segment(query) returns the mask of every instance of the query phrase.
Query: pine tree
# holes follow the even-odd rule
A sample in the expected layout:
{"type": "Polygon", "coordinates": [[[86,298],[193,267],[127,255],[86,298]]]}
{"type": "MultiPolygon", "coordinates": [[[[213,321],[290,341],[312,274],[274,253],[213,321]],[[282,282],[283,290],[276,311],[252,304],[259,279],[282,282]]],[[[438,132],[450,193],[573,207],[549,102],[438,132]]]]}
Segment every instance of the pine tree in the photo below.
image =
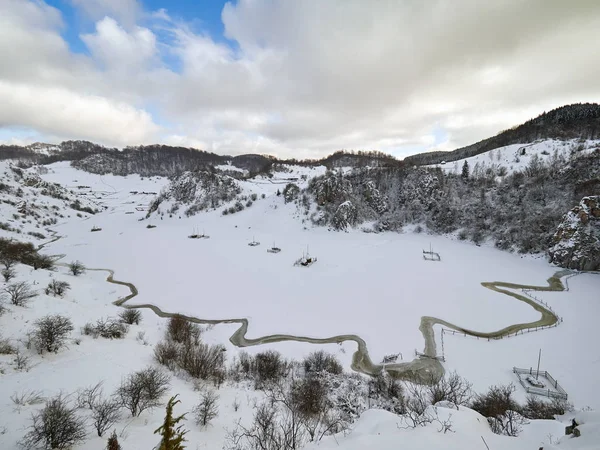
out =
{"type": "Polygon", "coordinates": [[[113,434],[109,437],[107,445],[106,450],[122,450],[117,438],[116,431],[113,430],[113,434]]]}
{"type": "Polygon", "coordinates": [[[461,177],[466,180],[467,179],[469,178],[469,165],[467,161],[468,160],[465,160],[462,168],[462,172],[461,177]]]}
{"type": "Polygon", "coordinates": [[[185,419],[185,413],[175,418],[173,416],[173,407],[181,401],[175,399],[179,396],[176,395],[169,400],[166,409],[166,414],[164,422],[162,426],[155,430],[154,434],[158,434],[162,436],[162,439],[158,450],[182,450],[186,448],[182,444],[186,442],[185,435],[188,431],[183,429],[183,424],[178,424],[185,419]]]}

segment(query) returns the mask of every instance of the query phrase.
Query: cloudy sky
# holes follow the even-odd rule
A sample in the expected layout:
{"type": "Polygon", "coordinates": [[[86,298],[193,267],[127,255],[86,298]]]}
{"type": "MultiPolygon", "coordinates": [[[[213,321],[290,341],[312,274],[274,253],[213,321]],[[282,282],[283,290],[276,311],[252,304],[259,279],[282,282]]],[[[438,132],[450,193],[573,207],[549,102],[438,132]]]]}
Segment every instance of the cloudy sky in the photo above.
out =
{"type": "Polygon", "coordinates": [[[452,149],[475,142],[557,106],[575,102],[600,102],[600,3],[596,0],[389,0],[239,0],[230,2],[201,0],[0,0],[0,142],[23,143],[84,139],[116,147],[161,142],[229,154],[255,152],[290,157],[316,157],[341,149],[375,149],[401,156],[432,149],[452,149]]]}

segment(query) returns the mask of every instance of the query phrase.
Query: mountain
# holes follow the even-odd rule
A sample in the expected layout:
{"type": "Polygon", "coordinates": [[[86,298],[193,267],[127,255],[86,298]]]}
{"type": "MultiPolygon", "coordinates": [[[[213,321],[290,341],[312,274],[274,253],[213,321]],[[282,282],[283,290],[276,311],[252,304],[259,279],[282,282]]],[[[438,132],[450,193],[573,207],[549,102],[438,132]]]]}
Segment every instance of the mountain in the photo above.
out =
{"type": "Polygon", "coordinates": [[[583,103],[564,106],[542,114],[535,118],[528,121],[523,124],[502,132],[493,137],[480,141],[476,143],[450,152],[440,151],[419,154],[405,158],[404,163],[411,165],[425,165],[438,164],[443,161],[450,162],[478,155],[497,148],[513,144],[531,143],[538,140],[557,139],[565,140],[570,139],[576,139],[593,140],[600,139],[600,105],[593,103],[583,103]]]}

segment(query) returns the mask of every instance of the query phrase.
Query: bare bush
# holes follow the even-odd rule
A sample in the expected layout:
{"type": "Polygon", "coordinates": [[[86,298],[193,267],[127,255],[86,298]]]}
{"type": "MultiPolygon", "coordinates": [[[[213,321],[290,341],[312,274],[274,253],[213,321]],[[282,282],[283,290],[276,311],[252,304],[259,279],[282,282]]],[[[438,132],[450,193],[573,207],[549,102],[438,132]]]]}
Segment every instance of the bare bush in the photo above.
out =
{"type": "Polygon", "coordinates": [[[261,383],[281,380],[280,379],[285,376],[287,369],[287,365],[279,352],[270,350],[263,352],[257,354],[254,359],[254,370],[257,377],[257,381],[261,383]]]}
{"type": "Polygon", "coordinates": [[[158,369],[151,367],[139,371],[128,375],[117,390],[116,395],[119,399],[123,407],[127,409],[135,417],[139,416],[143,411],[159,406],[161,397],[167,392],[170,380],[169,376],[158,369]]]}
{"type": "Polygon", "coordinates": [[[514,400],[513,395],[516,389],[512,383],[508,385],[497,385],[490,387],[487,393],[476,396],[471,405],[472,409],[478,412],[487,418],[493,432],[497,434],[502,434],[510,436],[516,436],[520,433],[522,426],[526,421],[524,417],[520,414],[521,409],[520,405],[514,400]]]}
{"type": "Polygon", "coordinates": [[[69,269],[71,273],[75,276],[77,276],[85,272],[86,269],[84,265],[79,261],[72,261],[68,266],[69,269]]]}
{"type": "Polygon", "coordinates": [[[10,397],[14,404],[18,406],[26,406],[40,404],[45,401],[45,397],[43,396],[41,391],[29,390],[25,390],[19,393],[15,392],[10,397]]]}
{"type": "Polygon", "coordinates": [[[93,409],[93,406],[98,402],[104,392],[102,388],[103,382],[100,382],[93,386],[89,386],[85,388],[78,389],[76,393],[76,405],[78,408],[93,409]]]}
{"type": "Polygon", "coordinates": [[[67,402],[61,395],[47,401],[45,407],[40,411],[32,415],[32,423],[29,428],[29,430],[23,438],[20,444],[26,449],[35,449],[40,447],[50,449],[67,449],[86,440],[85,422],[82,418],[78,417],[75,409],[69,406],[67,402]]]}
{"type": "Polygon", "coordinates": [[[380,408],[393,412],[396,414],[404,414],[406,410],[404,390],[401,383],[397,380],[393,378],[385,371],[381,371],[377,376],[373,377],[369,380],[369,399],[376,399],[380,408]]]}
{"type": "Polygon", "coordinates": [[[40,355],[45,351],[50,352],[56,352],[65,346],[69,335],[73,329],[73,325],[70,319],[64,316],[58,315],[47,315],[35,322],[36,328],[33,330],[32,337],[33,342],[40,355]]]}
{"type": "Polygon", "coordinates": [[[167,338],[179,343],[190,343],[197,346],[200,342],[201,334],[201,330],[200,326],[189,321],[183,317],[178,315],[170,318],[166,332],[167,338]]]}
{"type": "Polygon", "coordinates": [[[170,340],[166,340],[156,344],[154,350],[154,356],[156,361],[161,364],[164,365],[171,370],[174,370],[178,363],[179,359],[180,344],[178,344],[170,340]]]}
{"type": "Polygon", "coordinates": [[[291,387],[291,401],[294,407],[301,414],[306,417],[317,416],[326,408],[327,400],[327,388],[324,382],[318,376],[312,376],[302,379],[293,381],[291,387]]]}
{"type": "Polygon", "coordinates": [[[322,350],[321,350],[310,353],[303,362],[306,373],[317,373],[325,371],[334,374],[338,374],[342,373],[342,366],[335,356],[322,350]]]}
{"type": "Polygon", "coordinates": [[[205,380],[212,379],[220,384],[223,380],[225,373],[225,358],[224,354],[225,348],[221,345],[210,345],[201,343],[197,345],[184,345],[180,347],[178,362],[179,367],[186,371],[192,377],[205,380]]]}
{"type": "Polygon", "coordinates": [[[192,411],[193,412],[196,424],[205,427],[210,424],[211,421],[218,416],[218,401],[219,397],[214,390],[207,390],[201,394],[199,404],[194,407],[192,411]]]}
{"type": "Polygon", "coordinates": [[[141,322],[142,318],[141,311],[135,309],[127,308],[122,311],[119,315],[120,319],[123,323],[131,325],[135,324],[137,325],[141,322]]]}
{"type": "Polygon", "coordinates": [[[69,283],[65,281],[52,280],[48,285],[45,290],[46,295],[52,295],[56,297],[63,297],[67,290],[72,289],[69,283]]]}
{"type": "Polygon", "coordinates": [[[472,384],[465,379],[459,376],[455,371],[439,379],[437,382],[433,382],[427,386],[428,393],[432,404],[435,404],[441,401],[446,401],[454,404],[457,410],[459,406],[466,406],[471,402],[472,396],[472,384]]]}
{"type": "Polygon", "coordinates": [[[12,344],[8,338],[2,338],[2,336],[0,336],[0,355],[7,355],[16,353],[16,348],[12,344]]]}
{"type": "Polygon", "coordinates": [[[82,331],[84,335],[89,335],[95,338],[101,337],[108,339],[123,339],[126,335],[128,331],[128,326],[117,319],[113,318],[101,318],[94,324],[88,323],[83,327],[82,331]]]}
{"type": "Polygon", "coordinates": [[[121,405],[117,400],[111,399],[100,399],[93,404],[91,409],[92,413],[91,416],[93,425],[99,437],[100,437],[121,418],[121,405]]]}
{"type": "Polygon", "coordinates": [[[0,272],[4,280],[4,281],[8,283],[10,280],[16,276],[16,274],[15,270],[11,267],[9,268],[5,268],[0,271],[2,272],[0,272]]]}
{"type": "Polygon", "coordinates": [[[30,362],[30,358],[27,356],[17,351],[15,357],[13,361],[15,369],[15,370],[20,371],[27,371],[29,370],[30,362]]]}
{"type": "Polygon", "coordinates": [[[524,406],[523,407],[521,412],[523,416],[529,419],[555,419],[555,416],[559,415],[563,415],[569,411],[573,410],[573,406],[564,400],[556,398],[545,400],[547,399],[541,399],[532,395],[529,395],[524,406]]]}
{"type": "Polygon", "coordinates": [[[426,425],[434,421],[434,417],[429,409],[428,409],[431,404],[427,390],[427,388],[421,385],[413,383],[408,383],[407,388],[408,394],[405,403],[406,410],[402,417],[403,426],[400,428],[415,428],[426,425]]]}
{"type": "Polygon", "coordinates": [[[19,283],[14,283],[7,286],[3,289],[4,297],[8,299],[12,305],[17,306],[23,307],[27,305],[31,299],[38,295],[35,291],[31,289],[30,285],[26,282],[17,282],[19,283]]]}

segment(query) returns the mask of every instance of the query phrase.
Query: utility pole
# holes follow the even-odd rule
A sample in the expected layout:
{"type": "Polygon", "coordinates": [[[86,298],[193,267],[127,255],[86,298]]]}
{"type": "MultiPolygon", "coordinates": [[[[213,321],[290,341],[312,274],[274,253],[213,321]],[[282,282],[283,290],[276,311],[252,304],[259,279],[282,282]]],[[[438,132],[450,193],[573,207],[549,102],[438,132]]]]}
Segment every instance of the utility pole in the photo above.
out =
{"type": "Polygon", "coordinates": [[[538,363],[536,375],[536,380],[537,380],[539,376],[539,372],[541,356],[541,349],[539,350],[538,363]]]}

